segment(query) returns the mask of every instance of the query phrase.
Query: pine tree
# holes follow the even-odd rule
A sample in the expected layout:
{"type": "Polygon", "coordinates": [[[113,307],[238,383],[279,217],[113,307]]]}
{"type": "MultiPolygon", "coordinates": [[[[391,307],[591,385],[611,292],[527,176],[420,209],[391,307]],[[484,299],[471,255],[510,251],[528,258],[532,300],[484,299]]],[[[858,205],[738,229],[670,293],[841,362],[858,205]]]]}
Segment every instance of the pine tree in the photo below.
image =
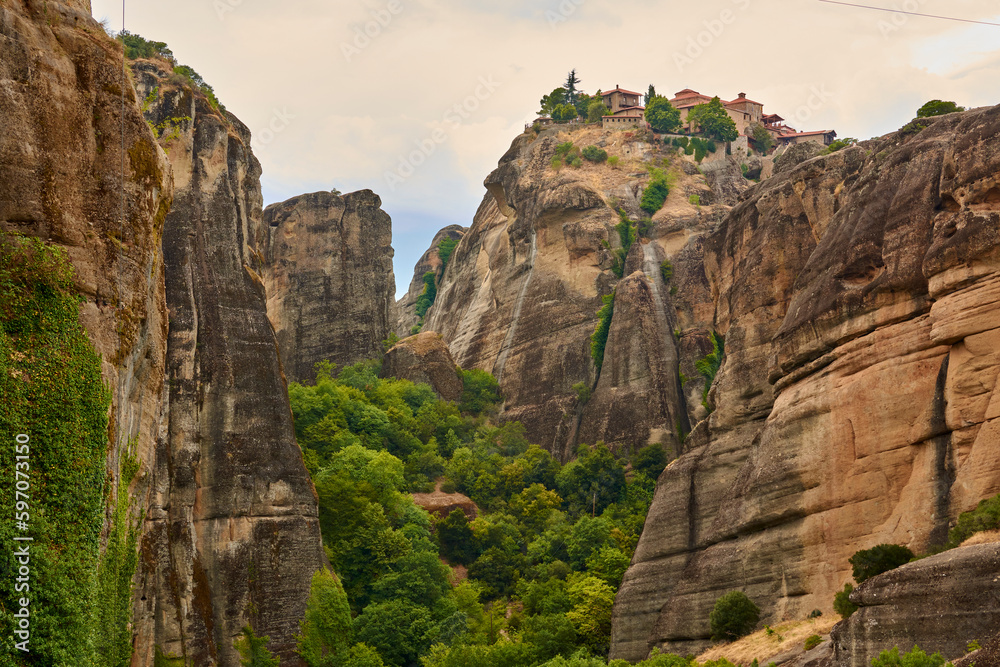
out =
{"type": "Polygon", "coordinates": [[[650,84],[646,95],[645,104],[648,105],[657,95],[654,85],[650,84]]]}
{"type": "Polygon", "coordinates": [[[576,75],[575,67],[568,75],[566,82],[563,87],[566,91],[567,102],[572,105],[575,105],[577,96],[577,86],[580,82],[576,75]]]}

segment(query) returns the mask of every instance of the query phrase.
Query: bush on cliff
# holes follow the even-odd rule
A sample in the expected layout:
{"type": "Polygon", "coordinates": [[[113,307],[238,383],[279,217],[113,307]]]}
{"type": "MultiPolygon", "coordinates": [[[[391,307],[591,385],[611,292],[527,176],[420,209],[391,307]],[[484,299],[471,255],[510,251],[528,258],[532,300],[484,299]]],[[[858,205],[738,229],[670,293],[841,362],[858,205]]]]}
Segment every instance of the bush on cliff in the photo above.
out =
{"type": "Polygon", "coordinates": [[[949,533],[948,548],[955,548],[974,534],[978,532],[1000,529],[1000,494],[992,498],[982,500],[974,510],[961,514],[956,525],[949,533]]]}
{"type": "Polygon", "coordinates": [[[856,552],[849,560],[853,568],[853,577],[859,585],[868,579],[901,566],[914,558],[913,552],[908,548],[900,545],[890,544],[880,544],[873,548],[856,552]]]}
{"type": "Polygon", "coordinates": [[[581,153],[583,158],[596,163],[600,163],[605,161],[609,158],[607,152],[595,146],[591,145],[583,149],[581,153]]]}
{"type": "Polygon", "coordinates": [[[851,602],[849,598],[855,587],[849,582],[844,585],[844,589],[835,594],[833,605],[834,611],[840,615],[844,619],[849,618],[859,607],[851,602]]]}
{"type": "Polygon", "coordinates": [[[915,644],[910,652],[901,655],[898,647],[894,647],[891,651],[882,651],[878,657],[872,660],[872,667],[940,667],[945,664],[945,658],[939,653],[928,655],[915,644]]]}
{"type": "Polygon", "coordinates": [[[351,615],[346,594],[338,578],[331,571],[319,570],[313,576],[305,615],[300,625],[301,632],[297,638],[297,651],[309,667],[332,667],[342,665],[348,655],[351,626],[351,615]]]}
{"type": "Polygon", "coordinates": [[[614,293],[602,297],[603,306],[597,313],[598,323],[591,337],[591,352],[597,374],[599,375],[602,367],[614,309],[614,293]]]}
{"type": "Polygon", "coordinates": [[[749,634],[753,631],[760,619],[760,610],[750,598],[740,591],[732,591],[717,599],[709,618],[713,639],[718,640],[733,641],[749,634]]]}
{"type": "Polygon", "coordinates": [[[501,402],[502,398],[498,382],[494,376],[487,372],[479,369],[461,370],[461,375],[463,383],[463,390],[459,407],[462,412],[479,415],[501,402]]]}

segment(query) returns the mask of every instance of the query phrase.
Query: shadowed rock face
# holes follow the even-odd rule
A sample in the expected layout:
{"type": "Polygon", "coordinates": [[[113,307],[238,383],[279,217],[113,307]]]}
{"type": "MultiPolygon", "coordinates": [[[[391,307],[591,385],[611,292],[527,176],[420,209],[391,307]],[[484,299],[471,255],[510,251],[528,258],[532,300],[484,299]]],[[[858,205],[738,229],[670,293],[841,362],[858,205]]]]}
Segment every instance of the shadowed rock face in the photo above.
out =
{"type": "Polygon", "coordinates": [[[313,381],[315,363],[326,360],[342,366],[377,357],[383,353],[382,341],[388,338],[393,328],[391,317],[395,286],[392,263],[391,220],[381,208],[381,199],[369,189],[341,196],[326,192],[307,194],[267,207],[256,240],[263,259],[262,275],[267,292],[268,314],[274,326],[285,372],[291,382],[313,381]]]}
{"type": "Polygon", "coordinates": [[[729,206],[708,204],[717,199],[693,164],[669,151],[627,138],[625,133],[584,128],[568,134],[553,130],[519,136],[484,184],[488,190],[473,223],[454,252],[439,286],[436,301],[427,313],[425,328],[441,332],[459,366],[486,370],[498,377],[505,401],[504,418],[523,422],[534,441],[566,460],[579,444],[602,440],[622,450],[658,443],[675,452],[680,450],[678,431],[687,432],[694,413],[701,409],[701,383],[695,381],[681,390],[677,368],[694,378],[694,361],[704,355],[713,312],[700,252],[691,251],[729,206]],[[674,159],[677,182],[647,237],[635,243],[625,259],[623,280],[612,271],[614,251],[620,248],[618,207],[637,220],[641,215],[638,198],[648,180],[643,159],[674,159]],[[554,171],[549,165],[558,144],[568,139],[583,147],[594,142],[622,159],[621,168],[586,163],[582,168],[554,171]],[[591,342],[603,296],[619,289],[618,304],[600,378],[591,355],[591,342]],[[667,258],[673,262],[674,278],[668,283],[661,278],[660,263],[667,258]],[[574,386],[581,384],[594,392],[589,402],[582,404],[574,386]],[[706,206],[690,203],[696,193],[706,206]]]}
{"type": "Polygon", "coordinates": [[[428,272],[441,273],[442,263],[438,253],[438,246],[442,240],[449,239],[460,241],[469,229],[458,225],[451,225],[440,230],[433,239],[429,248],[415,265],[414,274],[406,294],[395,303],[396,319],[395,331],[399,337],[409,336],[412,327],[418,324],[419,319],[415,312],[417,300],[423,292],[425,285],[422,277],[428,272]]]}
{"type": "Polygon", "coordinates": [[[833,595],[850,579],[849,556],[882,542],[904,544],[918,553],[944,539],[950,520],[1000,490],[1000,404],[995,393],[1000,361],[1000,107],[935,118],[919,133],[901,133],[804,162],[755,187],[705,243],[705,268],[715,303],[716,329],[725,334],[727,355],[710,396],[718,409],[690,436],[688,451],[663,472],[631,567],[617,596],[610,657],[637,660],[655,646],[683,654],[705,648],[710,634],[708,616],[716,598],[730,589],[744,590],[762,609],[764,623],[807,616],[813,608],[831,613],[833,595]]]}
{"type": "Polygon", "coordinates": [[[246,624],[271,639],[269,647],[287,665],[298,664],[294,638],[303,615],[312,575],[323,563],[315,493],[294,438],[293,424],[273,331],[267,317],[258,251],[248,244],[261,224],[260,166],[250,151],[250,133],[234,116],[213,110],[205,97],[172,83],[157,63],[138,62],[135,67],[140,96],[157,89],[147,113],[153,124],[179,118],[173,137],[163,137],[175,174],[176,195],[164,227],[163,250],[170,321],[167,355],[169,384],[168,407],[156,453],[152,494],[146,518],[136,622],[138,640],[134,664],[152,665],[155,647],[199,665],[235,666],[241,663],[232,643],[246,624]]]}
{"type": "MultiPolygon", "coordinates": [[[[883,651],[899,647],[901,652],[907,652],[916,642],[927,654],[940,653],[948,660],[964,656],[970,643],[975,640],[984,646],[1000,625],[1000,543],[962,547],[905,565],[866,581],[851,594],[851,600],[860,607],[851,617],[836,626],[833,633],[836,663],[842,667],[867,667],[883,651]]],[[[992,665],[983,654],[975,664],[992,665]]]]}
{"type": "Polygon", "coordinates": [[[416,383],[429,384],[442,399],[457,402],[461,400],[463,388],[463,379],[459,376],[457,367],[443,339],[436,332],[426,331],[402,340],[387,352],[381,368],[381,376],[409,380],[416,383]]]}

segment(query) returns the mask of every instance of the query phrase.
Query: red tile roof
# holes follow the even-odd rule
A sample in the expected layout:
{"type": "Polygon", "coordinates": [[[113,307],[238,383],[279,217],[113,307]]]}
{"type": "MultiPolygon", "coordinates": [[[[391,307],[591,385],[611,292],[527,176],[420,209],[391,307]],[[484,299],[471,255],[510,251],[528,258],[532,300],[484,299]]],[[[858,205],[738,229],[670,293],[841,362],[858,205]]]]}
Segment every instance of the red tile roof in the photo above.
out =
{"type": "Polygon", "coordinates": [[[685,89],[676,93],[675,98],[687,97],[694,96],[700,96],[701,94],[691,89],[685,89]]]}
{"type": "Polygon", "coordinates": [[[602,97],[610,95],[613,93],[618,92],[627,95],[633,95],[638,96],[642,94],[640,93],[626,90],[616,86],[616,88],[611,90],[606,91],[602,91],[602,97]]]}

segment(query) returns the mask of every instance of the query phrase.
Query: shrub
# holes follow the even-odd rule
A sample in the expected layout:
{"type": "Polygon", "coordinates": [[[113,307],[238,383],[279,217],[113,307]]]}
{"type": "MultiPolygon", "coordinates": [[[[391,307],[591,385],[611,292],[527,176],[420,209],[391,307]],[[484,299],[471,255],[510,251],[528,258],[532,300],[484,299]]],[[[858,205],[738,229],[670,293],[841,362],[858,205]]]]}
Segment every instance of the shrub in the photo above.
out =
{"type": "Polygon", "coordinates": [[[563,167],[563,161],[558,157],[553,157],[551,160],[550,165],[553,170],[558,171],[563,167]]]}
{"type": "Polygon", "coordinates": [[[854,138],[845,138],[843,139],[838,139],[832,142],[823,152],[823,154],[830,154],[838,151],[843,148],[857,144],[858,140],[854,138]]]}
{"type": "Polygon", "coordinates": [[[849,560],[853,568],[853,577],[859,585],[868,579],[901,566],[914,558],[914,554],[908,547],[892,544],[881,544],[870,549],[857,551],[849,560]]]}
{"type": "Polygon", "coordinates": [[[713,351],[701,359],[696,362],[696,368],[706,381],[703,393],[703,404],[707,404],[707,398],[709,390],[720,367],[724,356],[724,338],[712,331],[710,338],[713,347],[713,351]]]}
{"type": "Polygon", "coordinates": [[[957,112],[964,111],[964,107],[958,106],[954,101],[931,100],[923,105],[917,112],[917,118],[923,118],[957,112]]]}
{"type": "Polygon", "coordinates": [[[573,168],[578,168],[582,167],[582,161],[579,157],[575,157],[570,163],[570,166],[575,167],[573,168]]]}
{"type": "Polygon", "coordinates": [[[608,159],[608,164],[613,167],[617,168],[618,165],[621,159],[617,156],[610,156],[608,159]]]}
{"type": "Polygon", "coordinates": [[[661,209],[669,194],[669,189],[666,178],[662,171],[654,168],[650,168],[652,179],[644,191],[640,201],[640,208],[651,215],[661,209]]]}
{"type": "Polygon", "coordinates": [[[699,208],[701,204],[700,201],[700,197],[698,194],[694,194],[689,197],[689,201],[692,205],[699,206],[699,208]]]}
{"type": "Polygon", "coordinates": [[[804,645],[804,650],[809,651],[821,644],[824,641],[821,636],[815,634],[806,638],[804,645]]]}
{"type": "Polygon", "coordinates": [[[982,500],[974,510],[961,514],[956,525],[949,533],[948,548],[955,548],[975,533],[1000,528],[1000,494],[992,498],[982,500]]]}
{"type": "Polygon", "coordinates": [[[751,633],[760,619],[760,609],[744,593],[737,591],[732,591],[717,599],[709,618],[714,640],[722,640],[733,641],[751,633]]]}
{"type": "Polygon", "coordinates": [[[589,400],[592,394],[592,391],[590,386],[583,382],[579,382],[571,386],[571,389],[576,393],[578,401],[581,405],[585,405],[589,400]]]}
{"type": "Polygon", "coordinates": [[[672,139],[672,144],[676,147],[683,149],[687,148],[689,144],[689,139],[686,137],[676,137],[672,139]]]}
{"type": "Polygon", "coordinates": [[[574,148],[575,148],[572,141],[567,141],[556,146],[556,150],[555,155],[560,158],[564,158],[568,156],[572,153],[575,153],[574,148]]]}
{"type": "Polygon", "coordinates": [[[418,298],[415,305],[415,313],[421,320],[421,325],[424,316],[436,299],[436,275],[432,270],[423,275],[424,290],[418,298]]]}
{"type": "Polygon", "coordinates": [[[346,594],[337,575],[320,568],[313,576],[305,616],[300,623],[301,633],[297,638],[297,651],[309,667],[325,667],[329,665],[342,663],[347,657],[351,627],[351,614],[346,594]]]}
{"type": "Polygon", "coordinates": [[[598,323],[591,337],[591,351],[597,372],[599,374],[602,366],[614,308],[614,292],[610,294],[602,297],[603,306],[597,313],[598,323]]]}
{"type": "Polygon", "coordinates": [[[582,150],[582,157],[592,162],[599,163],[606,161],[608,159],[608,155],[606,151],[595,146],[591,145],[582,150]]]}
{"type": "Polygon", "coordinates": [[[459,407],[462,412],[471,413],[477,415],[494,406],[502,400],[500,389],[496,378],[488,372],[478,369],[461,371],[463,386],[462,398],[459,407]]]}
{"type": "Polygon", "coordinates": [[[900,655],[899,648],[895,647],[890,651],[882,651],[878,657],[872,660],[872,667],[941,667],[946,661],[939,652],[929,656],[925,652],[915,645],[910,652],[900,655]]]}
{"type": "Polygon", "coordinates": [[[174,63],[174,57],[171,51],[164,42],[149,41],[138,35],[124,30],[115,38],[124,45],[126,59],[133,60],[141,58],[146,59],[158,58],[174,63]]]}
{"type": "Polygon", "coordinates": [[[854,589],[853,585],[849,582],[844,585],[843,590],[835,594],[833,605],[834,610],[844,619],[849,618],[859,607],[851,602],[849,598],[854,589]]]}
{"type": "Polygon", "coordinates": [[[249,626],[245,626],[240,637],[236,640],[235,645],[241,657],[240,664],[244,667],[279,667],[280,661],[265,647],[270,640],[268,636],[256,636],[254,632],[249,626]]]}
{"type": "Polygon", "coordinates": [[[588,122],[593,123],[601,122],[603,116],[610,114],[610,110],[606,107],[601,99],[595,99],[588,104],[587,109],[587,118],[588,122]]]}
{"type": "Polygon", "coordinates": [[[674,270],[672,264],[669,260],[664,260],[660,266],[660,270],[664,283],[669,283],[673,276],[674,270]]]}
{"type": "Polygon", "coordinates": [[[443,238],[438,245],[438,255],[442,262],[442,269],[447,265],[454,250],[457,246],[459,242],[457,239],[447,238],[443,238]]]}

